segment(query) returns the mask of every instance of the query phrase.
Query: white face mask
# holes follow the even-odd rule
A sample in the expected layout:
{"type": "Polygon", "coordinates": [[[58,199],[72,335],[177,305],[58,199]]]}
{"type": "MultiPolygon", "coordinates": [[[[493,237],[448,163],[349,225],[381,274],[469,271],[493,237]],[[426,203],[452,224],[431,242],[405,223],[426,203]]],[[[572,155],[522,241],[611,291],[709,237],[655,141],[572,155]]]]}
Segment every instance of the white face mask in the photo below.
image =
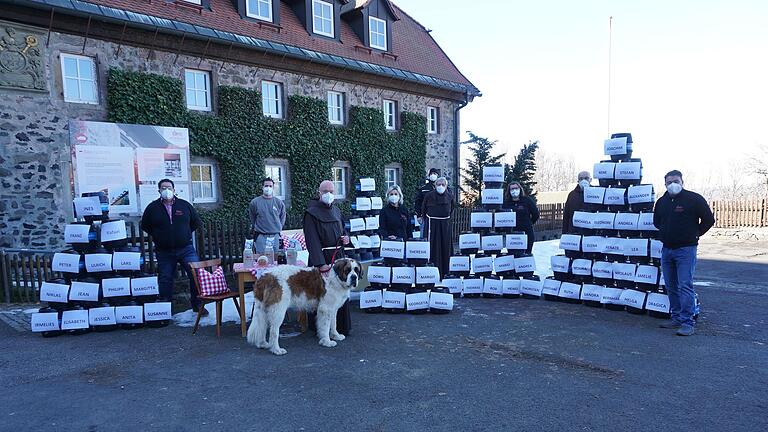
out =
{"type": "Polygon", "coordinates": [[[446,190],[446,186],[441,185],[436,187],[436,190],[438,194],[443,194],[446,190]]]}
{"type": "Polygon", "coordinates": [[[437,180],[438,176],[435,174],[431,174],[428,176],[429,180],[433,182],[437,180]]]}
{"type": "Polygon", "coordinates": [[[589,180],[583,179],[578,181],[578,183],[582,190],[587,188],[591,185],[590,184],[589,180]]]}
{"type": "Polygon", "coordinates": [[[666,186],[666,188],[669,194],[673,196],[678,194],[682,191],[683,187],[681,184],[677,183],[670,183],[670,184],[666,186]]]}
{"type": "Polygon", "coordinates": [[[167,189],[165,189],[161,191],[161,197],[166,200],[170,200],[173,199],[174,195],[174,194],[173,190],[167,189]]]}
{"type": "Polygon", "coordinates": [[[329,192],[328,192],[321,194],[321,199],[325,204],[330,205],[333,203],[335,198],[333,193],[329,192]]]}
{"type": "Polygon", "coordinates": [[[511,189],[510,191],[510,195],[514,198],[516,198],[520,196],[520,189],[511,189]]]}
{"type": "Polygon", "coordinates": [[[273,194],[273,187],[263,187],[263,194],[266,196],[272,196],[273,194]]]}
{"type": "Polygon", "coordinates": [[[400,199],[399,195],[389,195],[388,199],[390,203],[395,204],[399,203],[400,199]]]}

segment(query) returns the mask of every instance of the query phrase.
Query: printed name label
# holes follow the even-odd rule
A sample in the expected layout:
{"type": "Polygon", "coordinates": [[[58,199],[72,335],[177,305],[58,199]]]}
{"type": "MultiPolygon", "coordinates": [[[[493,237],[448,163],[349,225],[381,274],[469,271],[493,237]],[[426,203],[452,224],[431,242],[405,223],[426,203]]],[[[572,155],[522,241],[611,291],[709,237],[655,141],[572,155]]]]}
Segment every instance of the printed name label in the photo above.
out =
{"type": "Polygon", "coordinates": [[[463,286],[462,280],[458,278],[453,279],[444,279],[441,281],[441,285],[447,288],[451,294],[457,293],[461,293],[463,286]]]}
{"type": "Polygon", "coordinates": [[[62,315],[62,322],[61,326],[62,330],[70,330],[87,329],[89,326],[89,310],[70,310],[68,311],[64,311],[62,315]]]}
{"type": "Polygon", "coordinates": [[[603,237],[597,236],[583,236],[582,239],[582,251],[589,253],[601,253],[604,248],[603,244],[605,240],[603,237]]]}
{"type": "Polygon", "coordinates": [[[555,255],[551,257],[551,266],[553,271],[555,272],[568,273],[570,266],[570,258],[563,256],[559,256],[555,255]]]}
{"type": "Polygon", "coordinates": [[[131,296],[130,283],[130,278],[106,278],[102,280],[102,290],[104,298],[105,297],[131,296]]]}
{"type": "Polygon", "coordinates": [[[626,205],[625,197],[626,189],[622,188],[615,188],[611,187],[606,189],[604,200],[604,204],[609,205],[626,205]]]}
{"type": "Polygon", "coordinates": [[[40,301],[61,303],[65,303],[68,301],[69,285],[47,282],[43,282],[40,289],[40,301]]]}
{"type": "Polygon", "coordinates": [[[503,166],[483,166],[483,182],[504,182],[504,170],[503,166]]]}
{"type": "Polygon", "coordinates": [[[115,270],[140,270],[141,260],[141,252],[114,252],[112,255],[112,268],[115,270]]]}
{"type": "Polygon", "coordinates": [[[428,309],[429,305],[429,292],[421,292],[423,293],[406,294],[406,306],[408,311],[415,310],[419,310],[428,309]]]}
{"type": "Polygon", "coordinates": [[[553,279],[544,279],[542,289],[542,294],[548,295],[557,296],[560,290],[561,285],[561,281],[553,279]]]}
{"type": "Polygon", "coordinates": [[[443,293],[431,292],[429,300],[429,307],[433,309],[448,310],[453,310],[454,299],[451,294],[443,293]]]}
{"type": "Polygon", "coordinates": [[[360,181],[361,191],[366,192],[375,191],[375,179],[371,178],[362,178],[358,180],[360,181]]]}
{"type": "Polygon", "coordinates": [[[603,261],[594,261],[592,268],[592,273],[593,277],[607,279],[612,279],[613,277],[612,263],[603,261]]]}
{"type": "Polygon", "coordinates": [[[369,217],[365,218],[365,229],[369,231],[374,230],[378,230],[380,226],[379,223],[379,216],[371,216],[373,217],[369,217]]]}
{"type": "Polygon", "coordinates": [[[534,257],[531,256],[527,257],[523,257],[515,258],[514,262],[515,264],[515,269],[517,273],[523,273],[532,272],[536,270],[535,261],[534,257]]]}
{"type": "Polygon", "coordinates": [[[648,256],[648,239],[623,239],[623,247],[624,255],[631,256],[635,256],[644,257],[648,256]]]}
{"type": "Polygon", "coordinates": [[[89,320],[89,324],[92,326],[113,325],[116,324],[115,307],[100,307],[98,308],[92,308],[88,310],[89,320]]]}
{"type": "Polygon", "coordinates": [[[621,230],[630,230],[630,231],[638,229],[638,222],[639,214],[635,213],[618,213],[615,218],[614,223],[614,229],[621,230]]]}
{"type": "Polygon", "coordinates": [[[510,255],[504,256],[497,256],[494,261],[494,268],[497,273],[511,271],[515,270],[514,256],[510,255]]]}
{"type": "Polygon", "coordinates": [[[613,229],[614,225],[615,213],[600,212],[594,214],[593,219],[592,228],[597,229],[613,229]]]}
{"type": "Polygon", "coordinates": [[[410,241],[406,243],[406,259],[424,259],[429,260],[430,256],[430,243],[426,241],[410,241]]]}
{"type": "Polygon", "coordinates": [[[74,198],[75,214],[77,218],[82,218],[86,216],[98,216],[102,214],[101,202],[98,196],[92,196],[90,197],[84,197],[74,198]]]}
{"type": "Polygon", "coordinates": [[[383,294],[382,290],[376,290],[372,291],[365,291],[360,293],[360,308],[364,309],[376,307],[381,307],[383,304],[383,294]]]}
{"type": "Polygon", "coordinates": [[[503,287],[501,279],[489,278],[485,278],[483,286],[483,293],[489,294],[502,295],[502,287],[503,287]]]}
{"type": "Polygon", "coordinates": [[[481,204],[503,204],[503,189],[483,189],[481,192],[481,204]]]}
{"type": "Polygon", "coordinates": [[[521,292],[521,280],[517,278],[512,278],[508,279],[506,278],[502,280],[502,294],[511,295],[519,295],[521,292]]]}
{"type": "Polygon", "coordinates": [[[614,177],[616,163],[605,162],[603,163],[598,163],[594,164],[593,169],[593,177],[596,179],[613,179],[614,177]]]}
{"type": "Polygon", "coordinates": [[[405,250],[405,243],[403,242],[397,241],[381,240],[380,256],[384,258],[403,259],[405,250]]]}
{"type": "Polygon", "coordinates": [[[613,273],[613,278],[616,280],[622,280],[629,281],[633,282],[635,278],[636,268],[636,264],[622,263],[613,263],[612,267],[613,273]]]}
{"type": "Polygon", "coordinates": [[[572,223],[574,227],[581,228],[586,228],[588,229],[592,227],[593,217],[592,213],[587,212],[575,211],[572,218],[572,223]]]}
{"type": "Polygon", "coordinates": [[[580,297],[582,300],[595,301],[601,301],[602,295],[602,291],[603,287],[598,285],[587,284],[583,284],[580,297]]]}
{"type": "Polygon", "coordinates": [[[463,293],[468,294],[479,294],[482,292],[483,282],[481,278],[465,278],[463,282],[463,293]]]}
{"type": "Polygon", "coordinates": [[[350,226],[350,232],[354,232],[363,231],[365,230],[365,220],[362,218],[354,218],[349,220],[350,226]]]}
{"type": "Polygon", "coordinates": [[[564,234],[560,237],[559,246],[561,249],[575,251],[580,251],[582,237],[580,235],[564,234]]]}
{"type": "Polygon", "coordinates": [[[578,299],[580,298],[581,289],[581,285],[567,282],[563,282],[560,289],[558,296],[563,298],[578,299]]]}
{"type": "Polygon", "coordinates": [[[171,302],[160,302],[156,303],[148,303],[144,304],[144,321],[151,321],[168,320],[172,319],[171,308],[171,302]]]}
{"type": "Polygon", "coordinates": [[[475,257],[472,262],[473,269],[475,273],[486,272],[492,272],[493,268],[493,257],[475,257]]]}
{"type": "Polygon", "coordinates": [[[493,215],[492,213],[482,212],[471,212],[471,219],[470,223],[472,228],[488,228],[492,227],[493,215]]]}
{"type": "Polygon", "coordinates": [[[373,283],[388,284],[391,282],[391,267],[371,266],[368,269],[368,280],[373,283]]]}
{"type": "Polygon", "coordinates": [[[602,287],[601,293],[601,297],[600,302],[603,304],[615,304],[624,305],[620,298],[623,290],[616,288],[602,287]]]}
{"type": "Polygon", "coordinates": [[[646,293],[630,289],[624,289],[620,297],[620,299],[624,305],[635,308],[639,309],[643,309],[646,293]]]}
{"type": "Polygon", "coordinates": [[[126,239],[127,235],[125,221],[121,220],[110,222],[101,224],[101,242],[107,242],[126,239]]]}
{"type": "Polygon", "coordinates": [[[670,313],[670,305],[668,296],[664,294],[654,293],[649,293],[647,297],[646,309],[658,312],[665,313],[670,313]]]}
{"type": "Polygon", "coordinates": [[[85,254],[85,264],[87,272],[104,272],[112,270],[112,254],[85,254]]]}
{"type": "Polygon", "coordinates": [[[506,248],[509,250],[523,250],[527,249],[527,234],[506,234],[506,248]]]}
{"type": "Polygon", "coordinates": [[[635,276],[635,282],[640,283],[650,284],[654,284],[654,285],[658,282],[659,270],[657,267],[646,265],[638,265],[637,270],[635,276]]]}
{"type": "Polygon", "coordinates": [[[80,301],[90,301],[94,302],[99,300],[99,283],[92,283],[73,281],[71,285],[69,296],[69,300],[80,301]]]}
{"type": "Polygon", "coordinates": [[[461,234],[459,237],[459,241],[460,249],[480,249],[481,245],[480,234],[471,233],[473,234],[461,234]]]}
{"type": "Polygon", "coordinates": [[[57,312],[51,312],[49,313],[33,313],[31,317],[31,330],[34,332],[55,331],[60,329],[60,325],[57,312]]]}
{"type": "Polygon", "coordinates": [[[356,210],[359,211],[367,211],[372,209],[372,201],[370,198],[366,197],[357,197],[356,200],[356,210]]]}
{"type": "Polygon", "coordinates": [[[656,258],[660,259],[661,257],[662,252],[663,244],[662,242],[658,240],[653,239],[651,240],[650,241],[650,254],[652,258],[656,258]]]}
{"type": "Polygon", "coordinates": [[[638,229],[645,231],[656,231],[658,230],[653,223],[653,213],[641,213],[638,220],[638,229]]]}
{"type": "Polygon", "coordinates": [[[641,162],[626,162],[616,164],[615,172],[614,174],[616,179],[637,180],[641,178],[641,162]]]}
{"type": "Polygon", "coordinates": [[[605,187],[600,187],[591,186],[584,189],[583,194],[585,203],[598,204],[603,204],[605,192],[605,187]]]}
{"type": "Polygon", "coordinates": [[[80,269],[79,267],[80,263],[81,256],[78,254],[55,253],[53,257],[52,264],[52,270],[54,271],[72,273],[79,273],[80,269]]]}
{"type": "Polygon", "coordinates": [[[159,288],[157,276],[151,276],[153,277],[148,277],[131,279],[131,292],[133,296],[159,295],[159,288]]]}
{"type": "Polygon", "coordinates": [[[494,226],[500,228],[504,227],[505,228],[514,228],[516,225],[516,212],[498,212],[494,214],[494,226]]]}
{"type": "Polygon", "coordinates": [[[585,259],[574,259],[572,265],[572,273],[575,275],[591,275],[592,261],[585,259]]]}
{"type": "Polygon", "coordinates": [[[117,324],[139,324],[143,323],[143,310],[142,306],[119,306],[115,308],[115,315],[117,324]]]}
{"type": "Polygon", "coordinates": [[[606,139],[604,142],[604,154],[609,156],[614,155],[623,155],[627,153],[627,137],[621,137],[617,138],[606,139]]]}
{"type": "Polygon", "coordinates": [[[628,189],[628,201],[630,204],[643,203],[649,203],[654,201],[653,185],[639,185],[637,186],[633,186],[628,189]]]}
{"type": "Polygon", "coordinates": [[[416,284],[435,284],[439,282],[440,278],[439,269],[435,267],[417,267],[416,270],[416,284]]]}
{"type": "Polygon", "coordinates": [[[504,239],[502,235],[495,235],[491,236],[481,236],[481,245],[483,250],[488,251],[500,251],[504,246],[504,239]]]}
{"type": "Polygon", "coordinates": [[[470,257],[466,256],[454,256],[450,257],[449,264],[449,268],[450,272],[461,272],[470,271],[470,257]]]}
{"type": "Polygon", "coordinates": [[[521,281],[521,293],[536,296],[540,296],[543,288],[542,282],[535,280],[523,279],[521,281]]]}
{"type": "Polygon", "coordinates": [[[392,278],[391,283],[396,284],[403,284],[410,285],[414,283],[415,277],[415,269],[412,267],[392,267],[392,278]]]}
{"type": "Polygon", "coordinates": [[[371,200],[371,209],[374,210],[381,210],[383,207],[383,201],[381,197],[372,197],[371,200]]]}
{"type": "Polygon", "coordinates": [[[404,309],[405,305],[405,292],[397,292],[386,290],[383,295],[383,307],[387,308],[398,309],[404,309]]]}
{"type": "Polygon", "coordinates": [[[65,228],[64,234],[66,243],[89,243],[89,235],[90,227],[89,225],[73,224],[67,224],[65,228]]]}

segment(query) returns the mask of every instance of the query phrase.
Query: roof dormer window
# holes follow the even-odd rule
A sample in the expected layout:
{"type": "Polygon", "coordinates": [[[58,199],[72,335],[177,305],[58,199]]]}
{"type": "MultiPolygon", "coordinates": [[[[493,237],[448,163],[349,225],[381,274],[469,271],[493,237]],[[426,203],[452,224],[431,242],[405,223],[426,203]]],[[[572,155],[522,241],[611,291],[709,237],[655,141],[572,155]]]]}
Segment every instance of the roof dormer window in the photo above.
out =
{"type": "Polygon", "coordinates": [[[371,48],[387,51],[387,21],[371,16],[369,19],[369,43],[371,48]]]}
{"type": "Polygon", "coordinates": [[[334,10],[332,4],[321,0],[312,0],[313,32],[316,34],[333,38],[335,37],[334,28],[334,10]]]}
{"type": "Polygon", "coordinates": [[[272,0],[246,0],[246,16],[264,21],[273,22],[272,5],[272,0]]]}

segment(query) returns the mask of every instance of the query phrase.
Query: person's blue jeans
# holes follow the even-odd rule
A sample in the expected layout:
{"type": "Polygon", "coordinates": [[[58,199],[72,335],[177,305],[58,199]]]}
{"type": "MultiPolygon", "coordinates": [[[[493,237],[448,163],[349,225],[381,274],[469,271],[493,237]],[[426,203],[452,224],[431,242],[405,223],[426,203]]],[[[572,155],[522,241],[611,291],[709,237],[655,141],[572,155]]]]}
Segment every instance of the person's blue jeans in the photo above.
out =
{"type": "Polygon", "coordinates": [[[185,263],[200,261],[193,244],[182,248],[168,250],[156,250],[157,263],[158,267],[158,281],[160,298],[171,301],[173,296],[173,290],[177,264],[180,262],[189,279],[190,299],[193,310],[197,310],[199,306],[199,302],[197,296],[197,289],[194,283],[189,266],[185,263]]]}
{"type": "Polygon", "coordinates": [[[696,298],[693,283],[693,278],[696,262],[697,246],[689,246],[672,249],[665,246],[662,250],[662,270],[670,302],[671,319],[681,324],[695,326],[694,315],[696,298]]]}

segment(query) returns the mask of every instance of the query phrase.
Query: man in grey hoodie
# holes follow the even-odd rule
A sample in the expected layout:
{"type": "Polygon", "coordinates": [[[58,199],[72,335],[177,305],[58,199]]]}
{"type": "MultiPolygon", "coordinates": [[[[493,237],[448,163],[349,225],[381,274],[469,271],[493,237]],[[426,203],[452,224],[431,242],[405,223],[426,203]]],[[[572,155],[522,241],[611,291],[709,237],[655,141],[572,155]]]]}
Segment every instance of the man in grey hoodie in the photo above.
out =
{"type": "Polygon", "coordinates": [[[286,219],[286,212],[285,205],[281,199],[274,196],[274,181],[270,178],[265,178],[262,183],[262,188],[263,194],[255,198],[250,202],[248,210],[252,228],[254,232],[255,246],[256,253],[261,254],[265,253],[267,241],[272,238],[272,247],[275,252],[279,249],[280,235],[286,219]]]}

